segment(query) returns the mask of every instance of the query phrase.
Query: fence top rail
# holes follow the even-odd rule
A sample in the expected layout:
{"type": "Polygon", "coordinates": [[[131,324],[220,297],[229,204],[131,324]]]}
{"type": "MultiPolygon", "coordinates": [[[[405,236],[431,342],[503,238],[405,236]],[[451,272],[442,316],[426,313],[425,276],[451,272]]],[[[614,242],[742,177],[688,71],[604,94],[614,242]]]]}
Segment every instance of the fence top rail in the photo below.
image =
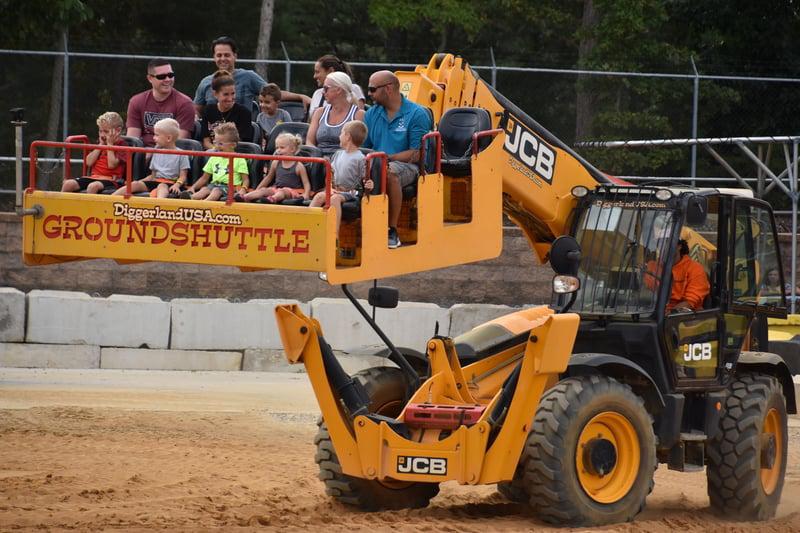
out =
{"type": "Polygon", "coordinates": [[[727,137],[660,139],[616,141],[580,141],[575,143],[575,146],[583,148],[593,148],[600,147],[605,148],[628,147],[651,146],[685,146],[713,144],[718,145],[749,143],[761,144],[776,143],[796,143],[800,142],[800,136],[760,136],[756,137],[727,137]]]}
{"type": "MultiPolygon", "coordinates": [[[[800,83],[800,77],[739,76],[729,75],[701,74],[690,74],[655,72],[616,71],[598,70],[554,68],[523,66],[501,66],[493,65],[471,65],[472,69],[508,72],[523,72],[580,75],[623,77],[636,77],[711,80],[776,82],[781,83],[800,83]]],[[[62,56],[107,59],[124,59],[147,60],[155,58],[161,58],[173,61],[200,62],[211,62],[210,58],[206,56],[184,56],[141,54],[127,54],[63,51],[0,49],[0,55],[27,55],[62,56]]],[[[316,64],[314,60],[236,58],[237,62],[249,64],[284,64],[311,65],[316,64]]],[[[417,63],[393,62],[355,62],[349,62],[350,66],[365,67],[396,67],[411,68],[416,67],[417,63]]]]}

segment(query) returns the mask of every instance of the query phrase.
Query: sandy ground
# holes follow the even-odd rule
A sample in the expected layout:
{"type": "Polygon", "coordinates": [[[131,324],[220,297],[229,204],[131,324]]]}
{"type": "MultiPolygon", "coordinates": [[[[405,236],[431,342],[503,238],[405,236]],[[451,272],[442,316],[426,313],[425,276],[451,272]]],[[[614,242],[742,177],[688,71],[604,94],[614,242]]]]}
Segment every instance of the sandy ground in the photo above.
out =
{"type": "MultiPolygon", "coordinates": [[[[316,406],[304,374],[136,372],[132,371],[73,371],[0,369],[0,530],[139,530],[156,528],[187,531],[308,530],[446,531],[539,530],[546,528],[521,505],[507,503],[491,486],[474,488],[447,483],[428,509],[367,514],[347,509],[326,497],[313,460],[316,406]]],[[[709,513],[704,473],[683,474],[659,468],[647,507],[635,522],[602,529],[617,531],[800,531],[800,418],[790,419],[790,457],[779,516],[767,523],[738,523],[719,520],[709,513]]]]}

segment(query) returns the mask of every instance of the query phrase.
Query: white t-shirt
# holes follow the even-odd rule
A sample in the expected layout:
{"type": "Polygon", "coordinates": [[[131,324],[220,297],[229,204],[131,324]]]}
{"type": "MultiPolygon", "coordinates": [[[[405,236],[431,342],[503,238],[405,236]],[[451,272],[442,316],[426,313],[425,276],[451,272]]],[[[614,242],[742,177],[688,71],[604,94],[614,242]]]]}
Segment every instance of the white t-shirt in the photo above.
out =
{"type": "MultiPolygon", "coordinates": [[[[312,96],[311,101],[308,112],[308,119],[310,123],[312,117],[314,112],[317,108],[321,107],[324,102],[323,95],[323,91],[321,87],[314,92],[312,96]]],[[[358,104],[358,100],[366,100],[363,92],[359,85],[353,83],[353,92],[357,100],[356,104],[358,104]]]]}
{"type": "Polygon", "coordinates": [[[364,154],[359,150],[347,153],[343,148],[334,152],[331,159],[331,163],[333,174],[334,185],[337,190],[344,191],[351,191],[356,189],[359,185],[364,176],[366,162],[364,154]]]}

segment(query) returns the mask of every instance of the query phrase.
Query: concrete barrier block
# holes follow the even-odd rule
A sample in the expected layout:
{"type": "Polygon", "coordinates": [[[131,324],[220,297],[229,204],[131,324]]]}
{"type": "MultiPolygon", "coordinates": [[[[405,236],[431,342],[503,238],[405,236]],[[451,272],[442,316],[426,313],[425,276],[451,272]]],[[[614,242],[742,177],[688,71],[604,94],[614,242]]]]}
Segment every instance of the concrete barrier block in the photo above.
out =
{"type": "Polygon", "coordinates": [[[0,367],[76,369],[99,368],[101,351],[99,346],[83,345],[26,344],[20,343],[0,343],[0,367]]]}
{"type": "Polygon", "coordinates": [[[454,337],[464,333],[477,326],[493,319],[513,312],[520,309],[502,305],[480,304],[456,304],[450,308],[450,336],[454,337]]]}
{"type": "Polygon", "coordinates": [[[298,303],[305,314],[309,312],[309,305],[291,300],[263,299],[254,299],[244,303],[232,303],[224,299],[175,299],[171,301],[172,325],[170,347],[174,349],[196,349],[241,350],[251,348],[278,349],[282,348],[273,310],[277,304],[298,303]]]}
{"type": "Polygon", "coordinates": [[[104,346],[166,348],[169,340],[170,318],[169,304],[156,297],[149,296],[113,295],[107,298],[92,298],[84,293],[63,291],[33,290],[28,296],[27,342],[55,344],[83,344],[104,346]]]}
{"type": "Polygon", "coordinates": [[[25,338],[25,294],[17,289],[8,287],[0,287],[0,342],[23,342],[25,338]]]}
{"type": "Polygon", "coordinates": [[[100,355],[100,368],[105,369],[171,370],[206,371],[237,371],[241,369],[242,357],[241,352],[201,351],[153,349],[109,348],[103,348],[100,355]]]}
{"type": "MultiPolygon", "coordinates": [[[[423,352],[427,342],[434,334],[435,322],[439,322],[439,334],[447,335],[449,324],[448,310],[429,303],[406,302],[400,303],[396,309],[376,309],[376,320],[379,325],[396,346],[411,348],[423,352]]],[[[327,342],[335,349],[348,351],[361,346],[382,344],[381,340],[350,302],[344,299],[316,298],[311,303],[313,317],[320,321],[327,342]]],[[[370,311],[365,301],[360,301],[370,311]]]]}
{"type": "Polygon", "coordinates": [[[250,348],[244,350],[242,365],[242,371],[270,372],[305,373],[305,368],[303,364],[289,364],[282,349],[270,349],[250,348]]]}

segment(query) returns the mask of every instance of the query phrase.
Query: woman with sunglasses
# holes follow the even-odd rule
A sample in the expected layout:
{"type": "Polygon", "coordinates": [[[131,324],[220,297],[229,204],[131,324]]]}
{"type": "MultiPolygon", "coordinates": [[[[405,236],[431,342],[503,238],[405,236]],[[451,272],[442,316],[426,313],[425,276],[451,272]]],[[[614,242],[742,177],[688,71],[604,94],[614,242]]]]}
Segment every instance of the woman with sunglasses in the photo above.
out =
{"type": "Polygon", "coordinates": [[[322,89],[326,104],[314,111],[306,138],[306,143],[319,148],[325,157],[329,157],[340,148],[339,138],[343,125],[352,120],[362,120],[365,112],[356,105],[357,98],[353,92],[353,85],[348,75],[342,72],[335,72],[326,76],[322,89]]]}
{"type": "Polygon", "coordinates": [[[228,71],[220,70],[215,73],[211,83],[212,93],[217,103],[205,106],[201,119],[201,133],[203,145],[207,149],[214,149],[214,130],[217,125],[224,123],[231,122],[235,124],[239,134],[239,138],[244,141],[252,141],[253,136],[252,123],[252,116],[249,109],[236,102],[235,80],[228,71]]]}
{"type": "Polygon", "coordinates": [[[153,59],[147,65],[147,79],[152,88],[135,95],[129,101],[127,113],[126,136],[141,138],[146,147],[155,147],[154,134],[154,124],[164,118],[172,118],[178,121],[180,130],[180,138],[189,138],[194,127],[195,113],[191,98],[174,88],[175,76],[169,61],[162,59],[153,59]]]}
{"type": "Polygon", "coordinates": [[[365,97],[361,87],[352,82],[353,78],[353,74],[349,65],[334,55],[327,54],[320,57],[315,63],[313,77],[319,88],[312,95],[308,111],[309,121],[313,117],[313,113],[325,103],[323,92],[323,88],[326,77],[333,72],[342,72],[348,75],[351,80],[354,95],[357,99],[356,104],[360,109],[364,109],[365,103],[365,97]]]}

